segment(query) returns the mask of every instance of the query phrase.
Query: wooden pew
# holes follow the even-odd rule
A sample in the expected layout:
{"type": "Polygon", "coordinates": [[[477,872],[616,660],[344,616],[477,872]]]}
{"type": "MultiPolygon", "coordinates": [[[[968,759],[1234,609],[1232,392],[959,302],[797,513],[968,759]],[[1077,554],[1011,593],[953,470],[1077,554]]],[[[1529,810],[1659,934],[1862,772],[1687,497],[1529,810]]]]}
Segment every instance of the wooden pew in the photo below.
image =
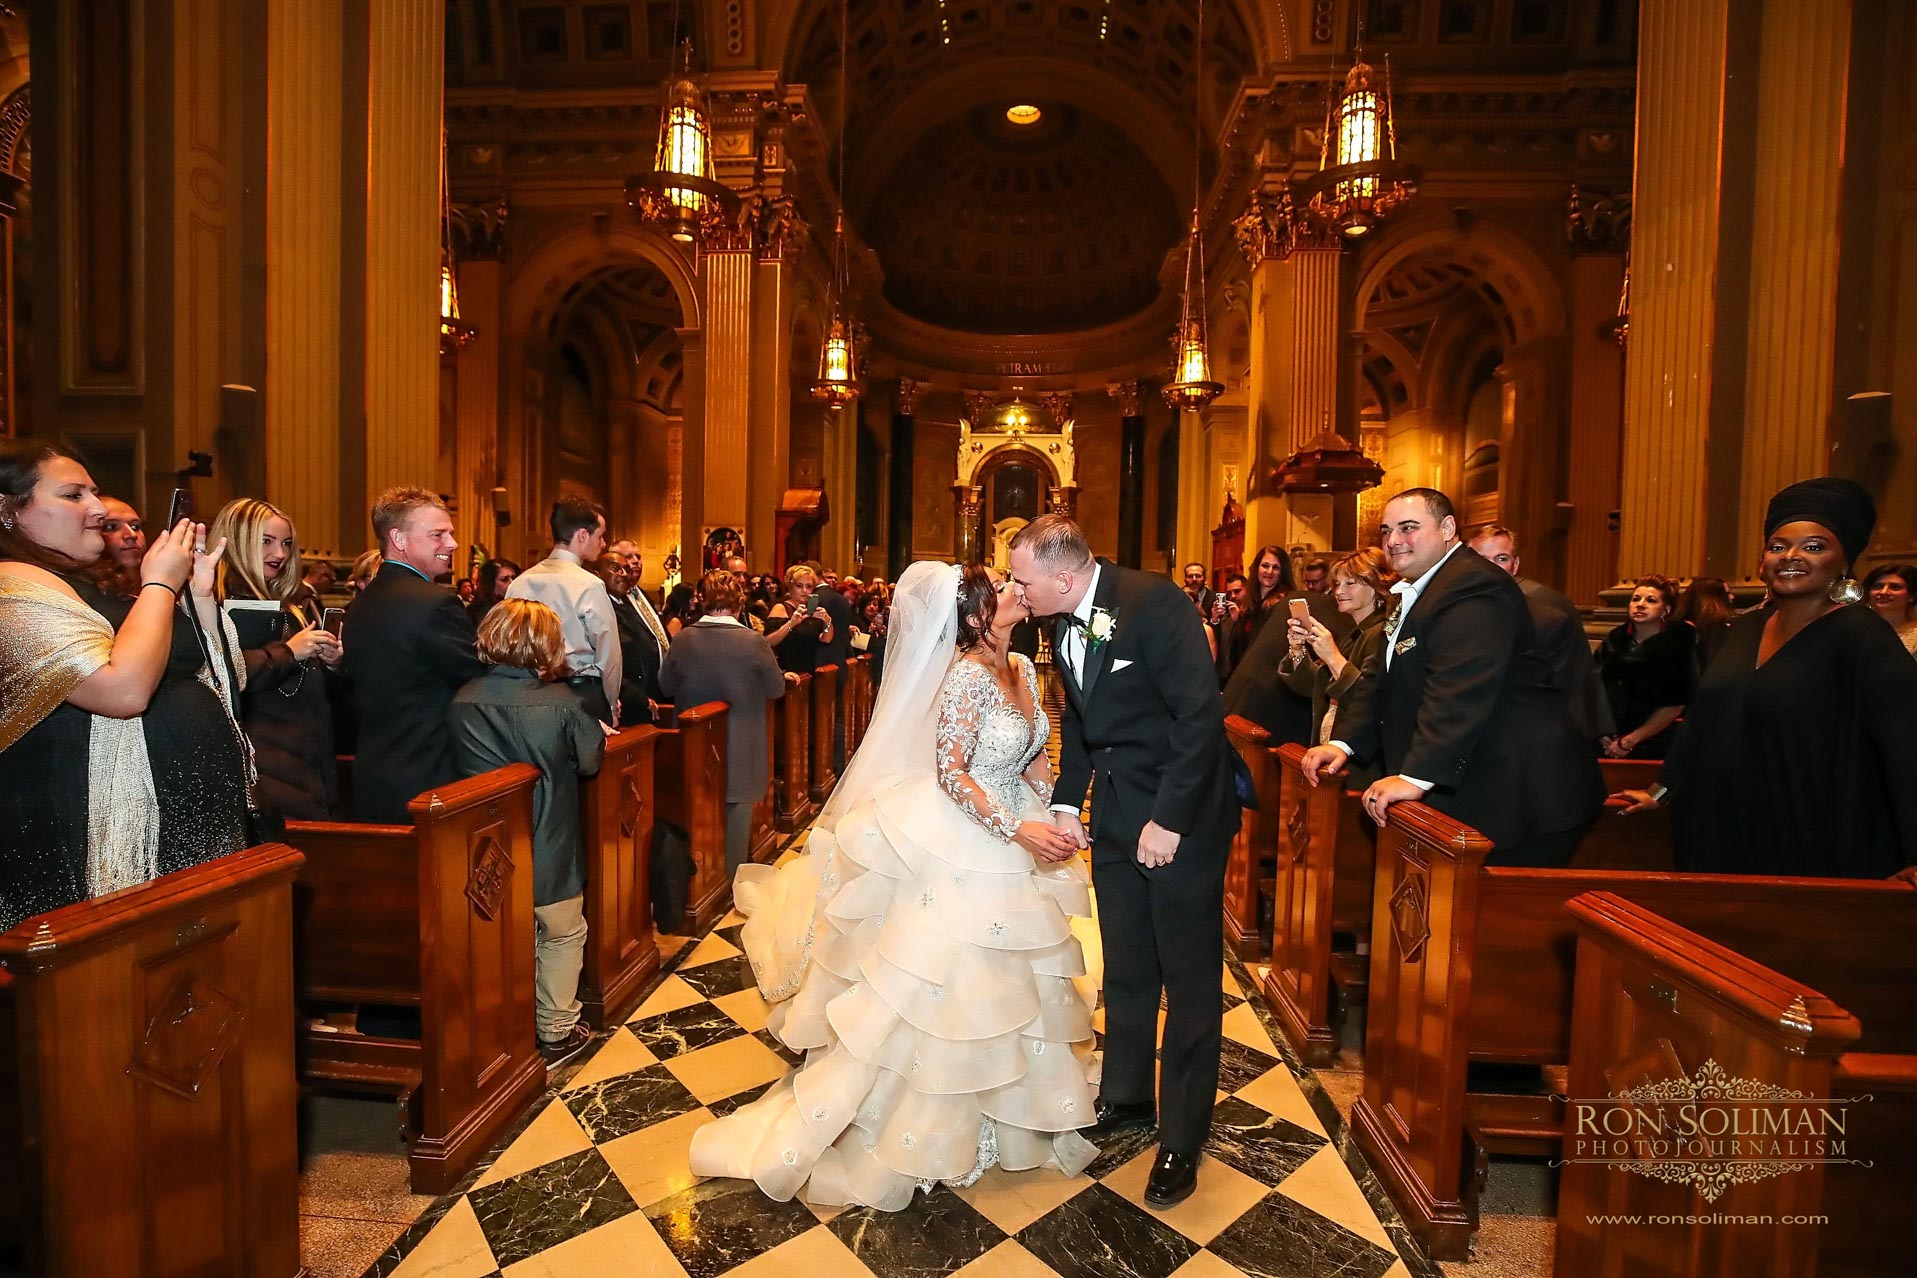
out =
{"type": "Polygon", "coordinates": [[[1908,1226],[1917,1223],[1917,1164],[1908,1155],[1917,1142],[1917,1031],[1917,948],[1909,944],[1917,914],[1917,893],[1909,893],[1898,936],[1888,935],[1898,911],[1874,911],[1858,921],[1885,929],[1872,936],[1812,935],[1797,917],[1777,918],[1791,975],[1685,929],[1613,893],[1581,894],[1568,907],[1578,931],[1575,1015],[1567,1091],[1572,1098],[1603,1098],[1627,1088],[1692,1078],[1712,1060],[1733,1079],[1758,1081],[1824,1100],[1872,1097],[1842,1109],[1843,1150],[1825,1150],[1837,1160],[1729,1186],[1708,1200],[1686,1181],[1670,1182],[1588,1160],[1608,1151],[1584,1148],[1579,1133],[1605,1130],[1591,1113],[1567,1135],[1559,1198],[1554,1272],[1561,1278],[1728,1278],[1749,1274],[1881,1275],[1909,1269],[1908,1226]],[[1775,1228],[1675,1222],[1711,1214],[1770,1218],[1775,1228]],[[1598,1216],[1666,1217],[1671,1223],[1600,1226],[1598,1216]],[[1826,1217],[1827,1225],[1783,1225],[1791,1217],[1826,1217]]]}
{"type": "Polygon", "coordinates": [[[1770,965],[1788,971],[1803,952],[1838,936],[1910,936],[1917,891],[1886,881],[1484,867],[1490,847],[1480,834],[1419,803],[1400,803],[1380,836],[1375,885],[1363,1094],[1352,1111],[1352,1136],[1409,1225],[1441,1259],[1464,1259],[1476,1220],[1477,1194],[1491,1154],[1555,1156],[1562,1140],[1563,1106],[1547,1094],[1470,1093],[1466,1069],[1475,1062],[1559,1066],[1570,1058],[1575,929],[1565,903],[1586,891],[1611,891],[1770,965]]]}
{"type": "Polygon", "coordinates": [[[295,978],[299,998],[307,1015],[335,1004],[418,1007],[423,1031],[418,1040],[301,1026],[298,1042],[300,1078],[318,1088],[395,1094],[401,1101],[414,1192],[444,1193],[480,1158],[546,1083],[546,1067],[537,1050],[534,1016],[532,802],[536,768],[517,763],[419,796],[407,805],[415,825],[288,822],[287,840],[307,855],[294,891],[295,978]]]}
{"type": "Polygon", "coordinates": [[[837,781],[834,760],[837,713],[837,691],[840,669],[834,664],[818,668],[813,672],[810,685],[811,759],[808,797],[815,803],[823,805],[837,781]]]}
{"type": "MultiPolygon", "coordinates": [[[[1354,792],[1345,792],[1335,778],[1314,789],[1302,777],[1303,747],[1288,744],[1274,750],[1278,772],[1277,818],[1266,838],[1277,846],[1272,967],[1264,983],[1266,998],[1292,1046],[1309,1065],[1324,1066],[1335,1056],[1337,1008],[1363,1005],[1368,994],[1369,960],[1358,948],[1370,940],[1377,829],[1365,816],[1354,792]]],[[[1619,815],[1622,805],[1609,802],[1579,846],[1572,866],[1581,869],[1669,869],[1671,865],[1669,813],[1663,810],[1625,818],[1619,815]]],[[[1652,785],[1660,765],[1656,762],[1601,760],[1607,794],[1652,785]]]]}
{"type": "Polygon", "coordinates": [[[579,992],[586,1019],[597,1030],[616,1027],[635,1006],[643,987],[659,967],[660,958],[654,932],[650,888],[650,859],[655,810],[655,757],[660,733],[655,727],[630,727],[608,738],[601,771],[581,782],[581,814],[586,862],[584,912],[589,929],[579,992]]]}
{"type": "Polygon", "coordinates": [[[755,803],[748,859],[754,862],[766,862],[775,858],[780,844],[777,822],[777,797],[778,779],[776,771],[770,765],[774,759],[778,738],[778,723],[775,710],[769,705],[766,712],[766,758],[768,762],[768,780],[761,798],[755,803]]]}
{"type": "Polygon", "coordinates": [[[1250,961],[1264,952],[1259,918],[1265,859],[1275,850],[1277,820],[1277,797],[1276,768],[1269,732],[1241,716],[1232,714],[1224,720],[1229,743],[1248,768],[1259,803],[1258,809],[1243,809],[1240,825],[1228,853],[1224,890],[1224,927],[1226,942],[1243,960],[1250,961]]]}
{"type": "Polygon", "coordinates": [[[1375,862],[1375,828],[1365,817],[1356,795],[1343,790],[1343,773],[1327,777],[1318,788],[1307,785],[1302,774],[1303,747],[1288,743],[1273,750],[1276,794],[1270,830],[1277,847],[1272,965],[1262,985],[1266,999],[1289,1042],[1309,1065],[1328,1065],[1337,1050],[1331,993],[1335,983],[1348,1003],[1363,1000],[1368,963],[1357,947],[1370,940],[1371,895],[1375,862]]]}
{"type": "Polygon", "coordinates": [[[183,1278],[212,1274],[294,1278],[300,1268],[291,891],[302,857],[284,845],[263,845],[132,888],[29,918],[0,937],[0,942],[0,1156],[0,1270],[66,1278],[124,1275],[183,1278]]]}
{"type": "Polygon", "coordinates": [[[662,733],[657,749],[656,788],[658,815],[688,833],[695,877],[688,893],[687,932],[696,935],[724,914],[730,899],[730,879],[726,871],[724,813],[728,705],[715,701],[678,711],[673,728],[662,733]]]}
{"type": "Polygon", "coordinates": [[[774,724],[773,779],[775,828],[778,832],[788,834],[798,831],[817,813],[818,806],[809,795],[811,748],[810,722],[811,674],[800,674],[797,683],[788,682],[785,695],[773,703],[771,718],[774,724]]]}
{"type": "Polygon", "coordinates": [[[867,702],[870,692],[870,658],[862,654],[853,654],[847,658],[843,668],[843,676],[845,685],[844,704],[846,755],[848,760],[857,749],[863,736],[868,708],[867,702]]]}

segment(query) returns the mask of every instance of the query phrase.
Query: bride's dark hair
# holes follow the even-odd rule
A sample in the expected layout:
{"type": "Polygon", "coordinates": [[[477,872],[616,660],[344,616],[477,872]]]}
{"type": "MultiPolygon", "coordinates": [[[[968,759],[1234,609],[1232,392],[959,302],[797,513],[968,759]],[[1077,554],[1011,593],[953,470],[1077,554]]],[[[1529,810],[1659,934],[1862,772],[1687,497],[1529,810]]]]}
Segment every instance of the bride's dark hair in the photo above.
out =
{"type": "Polygon", "coordinates": [[[962,568],[956,592],[956,604],[958,612],[958,629],[956,645],[960,652],[970,652],[980,647],[995,651],[996,643],[991,633],[991,624],[997,607],[997,588],[987,567],[979,563],[962,568]]]}

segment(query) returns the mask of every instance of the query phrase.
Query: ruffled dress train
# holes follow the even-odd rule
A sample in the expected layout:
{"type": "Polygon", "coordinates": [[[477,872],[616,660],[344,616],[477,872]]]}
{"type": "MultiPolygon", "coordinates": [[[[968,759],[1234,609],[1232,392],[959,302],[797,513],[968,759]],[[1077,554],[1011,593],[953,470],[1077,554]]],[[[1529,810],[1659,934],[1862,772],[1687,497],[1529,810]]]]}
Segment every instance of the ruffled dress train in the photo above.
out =
{"type": "MultiPolygon", "coordinates": [[[[900,1210],[921,1187],[969,1185],[993,1165],[1015,1171],[1047,1167],[1075,1176],[1097,1152],[1075,1129],[1094,1121],[1093,991],[1070,919],[1091,914],[1087,876],[1077,857],[1047,869],[972,819],[929,774],[896,783],[809,837],[805,853],[778,867],[743,867],[734,886],[736,907],[747,916],[741,941],[771,1005],[767,1028],[806,1059],[757,1100],[699,1129],[691,1145],[691,1170],[703,1177],[751,1178],[772,1199],[900,1210]]],[[[1045,819],[1045,807],[1031,788],[993,787],[1001,811],[1020,819],[1045,819]]]]}

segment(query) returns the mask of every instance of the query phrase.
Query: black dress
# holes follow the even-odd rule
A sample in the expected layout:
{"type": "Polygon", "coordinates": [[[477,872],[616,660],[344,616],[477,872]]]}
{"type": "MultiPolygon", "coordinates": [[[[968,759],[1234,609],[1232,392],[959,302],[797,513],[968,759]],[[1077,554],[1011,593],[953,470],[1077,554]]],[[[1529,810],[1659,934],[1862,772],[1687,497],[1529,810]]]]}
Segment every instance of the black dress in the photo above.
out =
{"type": "MultiPolygon", "coordinates": [[[[159,811],[157,869],[162,875],[236,852],[245,847],[246,787],[240,741],[216,693],[197,678],[203,654],[188,618],[176,614],[167,666],[141,720],[159,811]]],[[[88,767],[91,715],[69,703],[60,705],[0,755],[0,927],[87,898],[88,767]]],[[[118,630],[131,610],[134,600],[109,594],[77,574],[64,578],[84,602],[118,630]]]]}
{"type": "MultiPolygon", "coordinates": [[[[249,675],[242,706],[245,726],[255,750],[258,792],[285,819],[334,822],[343,818],[337,787],[333,713],[329,685],[333,676],[319,661],[297,662],[286,642],[303,624],[283,607],[273,613],[239,609],[233,614],[249,675]]],[[[234,576],[229,578],[232,598],[250,597],[234,576]]]]}
{"type": "MultiPolygon", "coordinates": [[[[826,663],[822,655],[828,646],[821,641],[827,619],[815,613],[795,626],[773,650],[782,671],[790,673],[811,674],[821,665],[826,663]]],[[[791,612],[789,605],[780,604],[785,611],[778,615],[769,615],[764,623],[768,634],[784,625],[791,612]]]]}
{"type": "MultiPolygon", "coordinates": [[[[1618,626],[1608,633],[1597,652],[1598,666],[1618,734],[1635,732],[1660,708],[1689,705],[1696,683],[1696,634],[1687,622],[1667,625],[1641,643],[1634,641],[1629,624],[1618,626]]],[[[1639,742],[1627,757],[1635,759],[1664,759],[1674,735],[1674,726],[1668,726],[1658,734],[1639,742]]]]}
{"type": "Polygon", "coordinates": [[[1838,608],[1808,625],[1759,668],[1756,658],[1768,610],[1734,621],[1695,694],[1661,775],[1671,791],[1677,869],[1688,872],[1880,878],[1917,863],[1917,668],[1889,628],[1865,608],[1838,608]]]}

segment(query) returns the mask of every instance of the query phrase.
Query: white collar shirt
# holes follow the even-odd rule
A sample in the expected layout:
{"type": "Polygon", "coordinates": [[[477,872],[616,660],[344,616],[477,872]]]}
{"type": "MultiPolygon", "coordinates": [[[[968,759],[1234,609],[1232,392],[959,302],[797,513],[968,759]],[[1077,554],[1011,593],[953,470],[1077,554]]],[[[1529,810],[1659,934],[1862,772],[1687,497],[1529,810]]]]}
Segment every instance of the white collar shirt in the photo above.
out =
{"type": "Polygon", "coordinates": [[[1095,609],[1095,599],[1102,567],[1094,561],[1092,576],[1084,596],[1071,614],[1082,624],[1063,626],[1060,657],[1065,660],[1082,689],[1084,672],[1083,663],[1089,633],[1088,628],[1095,609]]]}
{"type": "Polygon", "coordinates": [[[512,581],[505,598],[545,603],[557,614],[566,648],[568,668],[572,676],[599,676],[605,689],[608,705],[617,713],[623,668],[616,616],[611,599],[601,578],[583,567],[578,557],[565,547],[555,547],[548,558],[527,568],[512,581]]]}

